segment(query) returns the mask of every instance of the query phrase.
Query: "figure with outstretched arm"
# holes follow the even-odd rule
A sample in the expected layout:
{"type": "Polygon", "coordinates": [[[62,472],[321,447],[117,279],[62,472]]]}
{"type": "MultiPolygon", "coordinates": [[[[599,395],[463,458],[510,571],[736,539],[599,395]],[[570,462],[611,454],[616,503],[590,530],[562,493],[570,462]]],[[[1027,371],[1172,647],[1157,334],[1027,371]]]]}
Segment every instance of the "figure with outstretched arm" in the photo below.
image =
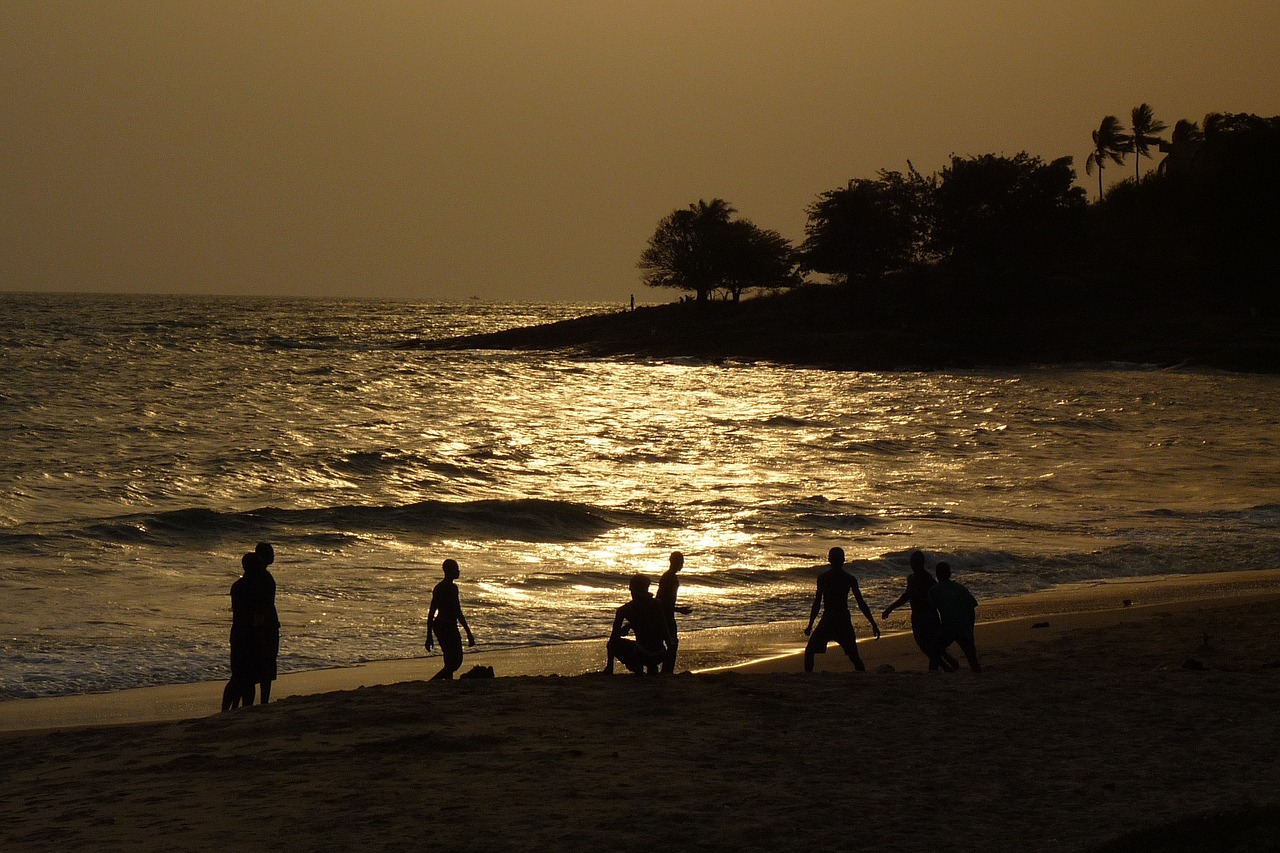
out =
{"type": "Polygon", "coordinates": [[[645,575],[635,574],[629,582],[630,601],[616,609],[611,633],[606,645],[608,659],[603,673],[612,675],[615,658],[634,674],[656,674],[670,653],[674,642],[662,605],[649,593],[650,581],[645,575]],[[636,639],[627,639],[625,635],[633,631],[636,639]]]}
{"type": "Polygon", "coordinates": [[[825,653],[827,645],[833,641],[839,643],[857,671],[865,672],[865,665],[858,652],[856,636],[848,604],[848,595],[852,592],[860,610],[871,625],[875,638],[879,640],[880,630],[859,588],[856,578],[844,569],[845,554],[842,548],[834,547],[828,552],[829,568],[818,576],[815,595],[808,624],[804,631],[809,638],[804,654],[804,668],[806,672],[814,671],[814,655],[825,653]],[[820,612],[821,616],[815,629],[814,623],[820,612]]]}
{"type": "Polygon", "coordinates": [[[669,674],[674,672],[677,652],[679,644],[675,614],[690,614],[691,608],[676,604],[680,585],[679,573],[684,567],[684,555],[679,551],[673,551],[669,558],[669,569],[659,577],[658,589],[655,597],[662,606],[670,640],[666,657],[662,664],[662,672],[669,674]]]}
{"type": "Polygon", "coordinates": [[[929,591],[937,583],[926,567],[925,555],[919,550],[912,552],[910,557],[911,573],[908,577],[906,588],[899,598],[883,610],[881,618],[887,620],[892,612],[905,604],[910,604],[912,633],[916,644],[929,660],[929,669],[953,671],[958,667],[958,661],[945,652],[939,657],[934,657],[934,647],[940,628],[939,616],[936,609],[929,599],[929,591]]]}
{"type": "Polygon", "coordinates": [[[431,680],[451,680],[455,672],[461,667],[463,660],[463,647],[458,625],[465,631],[469,646],[475,647],[475,639],[462,611],[459,591],[455,581],[460,577],[460,567],[455,559],[445,559],[442,565],[444,577],[433,589],[428,615],[427,635],[425,646],[428,651],[433,650],[433,641],[438,642],[444,657],[444,666],[431,680]]]}

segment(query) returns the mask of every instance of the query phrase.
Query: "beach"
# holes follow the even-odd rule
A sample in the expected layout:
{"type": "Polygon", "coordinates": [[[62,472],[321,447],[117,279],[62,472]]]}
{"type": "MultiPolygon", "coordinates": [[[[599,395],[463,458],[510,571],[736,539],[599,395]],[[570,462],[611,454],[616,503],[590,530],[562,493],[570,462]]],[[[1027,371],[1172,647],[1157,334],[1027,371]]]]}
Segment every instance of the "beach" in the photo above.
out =
{"type": "Polygon", "coordinates": [[[204,700],[196,714],[147,711],[149,690],[0,704],[4,789],[0,842],[3,849],[196,850],[254,845],[268,849],[617,850],[787,850],[834,846],[873,850],[1091,850],[1131,832],[1249,808],[1280,807],[1280,739],[1274,719],[1280,696],[1280,570],[1090,582],[981,604],[976,637],[985,672],[929,673],[897,613],[880,639],[859,644],[869,672],[856,674],[834,645],[813,674],[800,673],[800,620],[690,634],[682,642],[682,674],[656,678],[586,675],[603,661],[596,642],[471,655],[463,667],[491,661],[499,678],[425,683],[439,665],[434,657],[282,678],[272,705],[215,714],[220,684],[184,685],[204,700]],[[95,707],[102,709],[98,725],[84,725],[95,707]]]}

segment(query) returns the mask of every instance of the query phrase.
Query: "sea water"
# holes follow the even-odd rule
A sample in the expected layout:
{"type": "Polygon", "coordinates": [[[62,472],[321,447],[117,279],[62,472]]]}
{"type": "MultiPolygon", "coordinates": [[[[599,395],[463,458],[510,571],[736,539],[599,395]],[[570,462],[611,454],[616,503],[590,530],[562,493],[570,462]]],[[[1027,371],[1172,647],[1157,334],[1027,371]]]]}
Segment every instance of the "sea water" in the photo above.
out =
{"type": "Polygon", "coordinates": [[[913,548],[950,562],[979,599],[1100,577],[1280,567],[1280,377],[1128,365],[1043,367],[1012,371],[872,373],[688,360],[592,359],[547,352],[441,351],[423,345],[439,338],[618,310],[620,306],[0,294],[0,698],[65,694],[226,677],[230,585],[240,574],[240,556],[260,540],[274,544],[284,671],[421,655],[429,593],[445,557],[460,561],[463,606],[480,642],[497,647],[603,636],[634,572],[658,576],[673,549],[685,553],[682,630],[806,617],[816,573],[831,545],[843,546],[874,609],[897,597],[913,548]]]}

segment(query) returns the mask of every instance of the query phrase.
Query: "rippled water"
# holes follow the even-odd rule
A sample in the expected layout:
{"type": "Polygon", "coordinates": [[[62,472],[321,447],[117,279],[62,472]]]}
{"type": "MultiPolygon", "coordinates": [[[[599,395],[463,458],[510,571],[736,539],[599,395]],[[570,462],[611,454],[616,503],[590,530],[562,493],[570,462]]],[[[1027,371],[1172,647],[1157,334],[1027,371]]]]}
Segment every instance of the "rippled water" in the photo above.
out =
{"type": "Polygon", "coordinates": [[[391,302],[0,295],[0,430],[7,450],[0,462],[0,697],[54,694],[225,676],[230,583],[238,576],[238,556],[261,538],[275,543],[286,670],[415,655],[421,647],[427,596],[445,556],[461,561],[464,607],[482,642],[514,644],[601,635],[634,570],[658,574],[672,548],[687,553],[682,596],[696,611],[681,622],[686,629],[803,616],[816,566],[835,543],[848,550],[873,607],[895,595],[912,547],[949,559],[980,597],[1093,577],[1280,566],[1280,380],[1274,377],[1113,367],[990,372],[878,374],[675,361],[586,360],[551,354],[431,351],[424,340],[615,309],[604,305],[401,304],[391,302]]]}

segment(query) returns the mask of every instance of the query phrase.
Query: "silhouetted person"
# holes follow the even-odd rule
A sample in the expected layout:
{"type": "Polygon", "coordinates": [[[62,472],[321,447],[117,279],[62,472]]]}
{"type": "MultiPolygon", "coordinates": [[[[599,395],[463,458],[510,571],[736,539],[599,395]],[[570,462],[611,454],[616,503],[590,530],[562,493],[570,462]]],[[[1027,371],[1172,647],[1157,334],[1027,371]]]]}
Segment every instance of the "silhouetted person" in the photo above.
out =
{"type": "Polygon", "coordinates": [[[678,573],[683,569],[684,559],[682,553],[676,550],[669,556],[669,569],[660,576],[656,596],[656,600],[661,604],[667,625],[667,632],[670,638],[670,644],[661,668],[663,673],[674,673],[679,642],[675,617],[676,613],[689,614],[691,608],[679,606],[677,600],[680,583],[678,573]]]}
{"type": "Polygon", "coordinates": [[[431,680],[452,679],[454,673],[461,667],[463,660],[463,647],[458,625],[465,630],[469,646],[474,647],[475,641],[461,608],[459,591],[455,582],[460,576],[460,567],[454,559],[445,559],[442,565],[444,579],[434,587],[428,614],[427,636],[425,646],[429,652],[433,647],[433,637],[439,643],[444,659],[444,666],[431,680]]]}
{"type": "Polygon", "coordinates": [[[261,658],[253,627],[254,613],[253,573],[260,568],[261,561],[257,554],[251,552],[243,555],[242,560],[243,575],[231,585],[232,624],[230,634],[230,660],[231,676],[223,691],[222,704],[223,711],[238,707],[242,704],[247,707],[254,703],[255,684],[258,680],[261,658]]]}
{"type": "Polygon", "coordinates": [[[833,641],[839,643],[859,673],[866,670],[858,651],[856,637],[848,604],[848,596],[851,591],[861,611],[870,623],[875,637],[879,639],[880,631],[862,595],[855,577],[843,569],[845,554],[841,548],[835,547],[829,550],[829,568],[817,577],[815,596],[808,625],[803,631],[809,638],[804,655],[804,668],[807,673],[814,670],[814,655],[826,653],[827,644],[833,641]],[[822,616],[815,629],[814,622],[820,611],[822,616]]]}
{"type": "Polygon", "coordinates": [[[251,574],[254,602],[253,630],[259,656],[258,684],[260,689],[260,704],[267,704],[270,698],[272,682],[277,678],[278,668],[277,664],[280,640],[280,624],[275,604],[276,582],[267,567],[274,562],[274,550],[270,544],[261,541],[255,548],[255,554],[259,557],[260,567],[251,574]]]}
{"type": "Polygon", "coordinates": [[[669,653],[673,644],[663,607],[649,592],[650,580],[637,573],[629,582],[631,600],[616,610],[611,633],[606,646],[608,658],[604,673],[613,673],[615,658],[634,674],[656,674],[669,653]],[[636,640],[626,639],[625,634],[634,632],[636,640]]]}
{"type": "Polygon", "coordinates": [[[917,645],[929,660],[929,670],[936,670],[940,667],[953,672],[958,666],[958,661],[944,652],[939,659],[934,657],[934,648],[939,634],[940,624],[938,613],[928,597],[929,590],[936,584],[935,578],[926,569],[924,553],[915,550],[910,557],[912,572],[908,577],[906,589],[899,598],[883,610],[882,619],[888,619],[892,611],[909,602],[911,610],[911,622],[913,637],[917,645]]]}
{"type": "Polygon", "coordinates": [[[939,614],[940,622],[939,634],[935,643],[932,656],[935,662],[940,662],[941,657],[952,642],[958,644],[964,653],[972,671],[981,672],[974,639],[974,630],[977,602],[967,588],[951,579],[951,569],[948,563],[940,562],[936,567],[938,582],[929,590],[928,598],[939,614]]]}

